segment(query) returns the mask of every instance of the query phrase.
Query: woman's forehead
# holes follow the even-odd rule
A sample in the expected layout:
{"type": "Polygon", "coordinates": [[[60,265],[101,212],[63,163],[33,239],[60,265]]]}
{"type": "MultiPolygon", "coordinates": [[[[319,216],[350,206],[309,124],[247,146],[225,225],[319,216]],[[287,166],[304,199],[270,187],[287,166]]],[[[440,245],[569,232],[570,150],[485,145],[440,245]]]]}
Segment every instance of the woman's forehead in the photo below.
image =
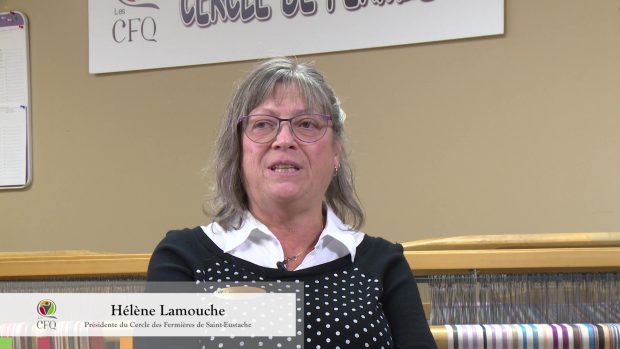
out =
{"type": "Polygon", "coordinates": [[[302,98],[303,96],[300,89],[297,85],[293,84],[287,84],[285,85],[280,83],[280,84],[275,85],[268,99],[272,99],[277,102],[281,102],[285,99],[301,99],[304,104],[306,98],[302,98]]]}
{"type": "Polygon", "coordinates": [[[257,104],[253,109],[255,109],[268,102],[272,102],[278,105],[282,104],[285,102],[295,101],[295,103],[299,103],[299,107],[300,111],[317,112],[325,112],[325,111],[319,99],[310,92],[305,90],[297,84],[292,82],[287,83],[277,83],[274,87],[271,92],[266,95],[264,99],[257,104]]]}

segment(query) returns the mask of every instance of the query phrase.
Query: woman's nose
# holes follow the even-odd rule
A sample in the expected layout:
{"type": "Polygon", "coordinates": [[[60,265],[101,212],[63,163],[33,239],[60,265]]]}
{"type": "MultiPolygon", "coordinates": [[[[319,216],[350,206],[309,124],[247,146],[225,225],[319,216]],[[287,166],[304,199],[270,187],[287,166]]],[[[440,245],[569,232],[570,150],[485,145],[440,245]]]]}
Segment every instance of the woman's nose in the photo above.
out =
{"type": "Polygon", "coordinates": [[[281,122],[278,132],[275,139],[272,144],[272,146],[277,147],[288,147],[296,145],[296,140],[292,130],[290,122],[281,122]]]}

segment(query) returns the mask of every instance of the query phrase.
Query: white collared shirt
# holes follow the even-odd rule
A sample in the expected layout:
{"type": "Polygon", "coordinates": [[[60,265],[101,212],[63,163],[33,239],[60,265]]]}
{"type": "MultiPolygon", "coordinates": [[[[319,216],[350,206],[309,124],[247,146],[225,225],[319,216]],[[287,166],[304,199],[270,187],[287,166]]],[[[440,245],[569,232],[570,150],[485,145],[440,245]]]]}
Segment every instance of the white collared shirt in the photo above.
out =
{"type": "MultiPolygon", "coordinates": [[[[201,227],[208,237],[224,252],[264,267],[276,268],[276,263],[284,260],[283,248],[274,234],[263,224],[254,217],[250,212],[246,212],[242,225],[238,230],[225,231],[217,222],[201,227]]],[[[312,267],[332,261],[350,254],[353,262],[355,257],[356,249],[364,237],[364,233],[350,230],[350,227],[344,224],[329,207],[327,207],[326,224],[314,248],[303,260],[296,270],[312,267]]]]}

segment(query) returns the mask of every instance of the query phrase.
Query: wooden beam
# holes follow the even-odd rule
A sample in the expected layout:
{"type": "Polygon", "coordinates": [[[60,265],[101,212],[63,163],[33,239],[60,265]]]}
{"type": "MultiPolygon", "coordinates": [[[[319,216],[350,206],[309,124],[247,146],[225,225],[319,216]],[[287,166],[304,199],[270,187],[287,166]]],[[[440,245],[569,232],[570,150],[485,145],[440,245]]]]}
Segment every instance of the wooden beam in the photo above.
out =
{"type": "Polygon", "coordinates": [[[10,252],[0,252],[0,279],[31,279],[41,277],[94,277],[118,275],[146,275],[150,254],[128,254],[100,253],[89,251],[44,251],[40,252],[26,252],[22,253],[10,252]]]}
{"type": "Polygon", "coordinates": [[[423,250],[457,250],[464,249],[468,250],[481,249],[514,249],[547,248],[590,247],[620,247],[620,232],[582,232],[580,233],[561,233],[527,234],[485,235],[471,235],[422,240],[406,242],[402,244],[406,251],[423,250]]]}
{"type": "Polygon", "coordinates": [[[602,247],[596,248],[519,249],[501,250],[449,250],[427,251],[405,251],[405,256],[411,268],[416,275],[467,273],[475,269],[483,273],[561,272],[602,271],[620,270],[620,247],[602,247]]]}

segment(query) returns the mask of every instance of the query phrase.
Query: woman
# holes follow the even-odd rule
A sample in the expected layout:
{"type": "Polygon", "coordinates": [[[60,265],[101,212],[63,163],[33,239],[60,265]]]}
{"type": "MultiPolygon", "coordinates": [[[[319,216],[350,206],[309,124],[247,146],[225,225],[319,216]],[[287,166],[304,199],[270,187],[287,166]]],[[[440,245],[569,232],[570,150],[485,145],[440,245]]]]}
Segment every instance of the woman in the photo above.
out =
{"type": "Polygon", "coordinates": [[[262,63],[241,83],[232,99],[218,137],[215,164],[217,183],[215,203],[217,210],[213,223],[203,227],[170,232],[154,251],[148,270],[148,279],[152,281],[195,281],[264,280],[299,281],[305,284],[305,314],[304,345],[313,348],[434,348],[435,344],[425,319],[416,285],[400,246],[359,232],[364,217],[354,191],[351,169],[347,161],[343,138],[345,116],[335,95],[320,73],[307,64],[298,64],[286,58],[277,58],[262,63]]]}

